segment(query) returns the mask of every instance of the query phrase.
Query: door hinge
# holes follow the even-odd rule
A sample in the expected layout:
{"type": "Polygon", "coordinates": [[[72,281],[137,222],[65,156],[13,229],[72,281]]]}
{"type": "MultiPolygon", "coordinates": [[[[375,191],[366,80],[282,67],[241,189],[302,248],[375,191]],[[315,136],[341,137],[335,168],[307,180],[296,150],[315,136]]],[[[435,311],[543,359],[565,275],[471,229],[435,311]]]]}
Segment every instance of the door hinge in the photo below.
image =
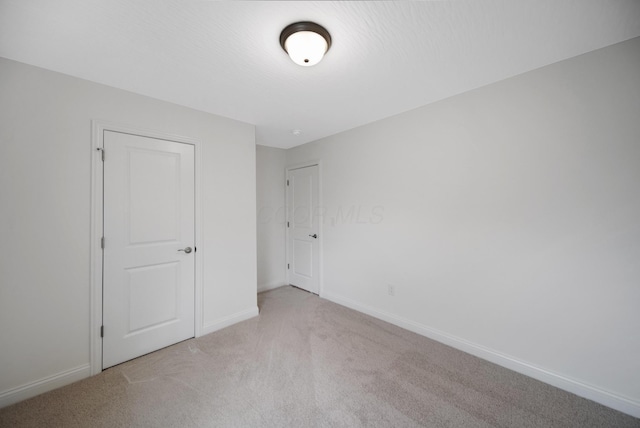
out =
{"type": "Polygon", "coordinates": [[[105,151],[104,149],[99,147],[99,148],[96,149],[101,152],[101,159],[104,163],[105,159],[105,151]]]}
{"type": "Polygon", "coordinates": [[[287,222],[287,227],[290,227],[288,220],[287,222]]]}
{"type": "Polygon", "coordinates": [[[194,251],[193,249],[194,253],[197,251],[197,247],[194,246],[194,251]]]}
{"type": "Polygon", "coordinates": [[[287,269],[290,269],[290,264],[287,264],[287,269]]]}
{"type": "Polygon", "coordinates": [[[101,237],[101,249],[104,249],[105,247],[105,238],[103,237],[101,237]]]}
{"type": "Polygon", "coordinates": [[[104,326],[103,324],[100,328],[100,337],[103,338],[104,336],[104,326]]]}
{"type": "Polygon", "coordinates": [[[289,186],[289,182],[288,178],[286,182],[287,186],[289,186]]]}

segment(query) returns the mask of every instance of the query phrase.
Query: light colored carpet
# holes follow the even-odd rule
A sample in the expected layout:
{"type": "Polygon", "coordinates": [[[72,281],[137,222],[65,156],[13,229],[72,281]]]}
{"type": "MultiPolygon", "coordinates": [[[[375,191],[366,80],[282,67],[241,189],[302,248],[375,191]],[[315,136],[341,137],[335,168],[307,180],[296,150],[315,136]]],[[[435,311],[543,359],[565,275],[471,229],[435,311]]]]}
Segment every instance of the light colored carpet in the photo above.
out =
{"type": "Polygon", "coordinates": [[[165,427],[374,427],[640,427],[639,420],[466,354],[389,324],[332,303],[292,287],[284,287],[259,295],[260,316],[206,336],[186,341],[107,370],[101,374],[0,410],[0,425],[15,427],[109,427],[128,426],[165,427]]]}

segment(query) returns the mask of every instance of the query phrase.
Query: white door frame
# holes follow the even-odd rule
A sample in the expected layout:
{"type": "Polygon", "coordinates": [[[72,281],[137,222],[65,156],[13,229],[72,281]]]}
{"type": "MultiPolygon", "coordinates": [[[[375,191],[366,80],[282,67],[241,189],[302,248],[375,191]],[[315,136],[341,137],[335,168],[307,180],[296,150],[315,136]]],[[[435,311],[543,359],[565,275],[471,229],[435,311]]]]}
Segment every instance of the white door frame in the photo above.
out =
{"type": "MultiPolygon", "coordinates": [[[[111,131],[184,143],[193,145],[195,150],[195,245],[198,249],[195,253],[195,337],[199,337],[202,331],[203,317],[203,254],[204,248],[202,234],[201,162],[202,156],[202,144],[197,140],[187,137],[150,130],[122,124],[118,124],[100,120],[92,120],[91,157],[92,166],[91,179],[91,198],[90,273],[90,360],[91,374],[95,375],[102,371],[102,340],[100,332],[103,318],[103,301],[102,297],[103,279],[103,254],[101,246],[101,241],[103,234],[103,166],[102,158],[104,144],[103,140],[105,131],[111,131]]],[[[110,154],[104,153],[107,158],[110,154]]]]}
{"type": "MultiPolygon", "coordinates": [[[[322,164],[321,160],[314,160],[288,166],[285,168],[285,211],[286,215],[285,222],[291,221],[289,218],[289,193],[287,187],[287,183],[290,171],[306,167],[314,166],[318,166],[318,191],[319,195],[318,200],[320,210],[318,223],[319,247],[319,264],[318,268],[319,284],[319,296],[324,298],[323,252],[323,240],[324,236],[323,231],[324,217],[323,196],[322,164]]],[[[286,263],[290,263],[289,234],[289,227],[285,227],[285,232],[286,263]]],[[[287,284],[290,284],[290,271],[285,265],[286,278],[287,284]]]]}

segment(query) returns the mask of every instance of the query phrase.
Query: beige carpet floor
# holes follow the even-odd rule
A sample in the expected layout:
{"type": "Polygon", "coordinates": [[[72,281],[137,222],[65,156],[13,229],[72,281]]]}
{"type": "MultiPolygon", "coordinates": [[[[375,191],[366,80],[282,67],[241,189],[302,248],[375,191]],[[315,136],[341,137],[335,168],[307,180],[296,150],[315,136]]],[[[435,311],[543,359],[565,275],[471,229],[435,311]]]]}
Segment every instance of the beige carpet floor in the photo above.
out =
{"type": "Polygon", "coordinates": [[[206,336],[186,341],[109,369],[98,375],[0,410],[0,427],[360,427],[640,427],[640,420],[578,397],[394,326],[332,303],[292,287],[284,287],[259,295],[260,316],[206,336]]]}

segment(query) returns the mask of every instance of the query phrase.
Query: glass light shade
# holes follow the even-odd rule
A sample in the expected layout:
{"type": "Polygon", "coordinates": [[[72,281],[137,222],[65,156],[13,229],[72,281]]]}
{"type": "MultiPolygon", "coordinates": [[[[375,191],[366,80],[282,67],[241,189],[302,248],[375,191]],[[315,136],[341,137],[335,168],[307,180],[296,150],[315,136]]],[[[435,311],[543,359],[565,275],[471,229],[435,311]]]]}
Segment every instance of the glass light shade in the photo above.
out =
{"type": "Polygon", "coordinates": [[[291,59],[297,64],[303,66],[311,66],[316,64],[321,61],[328,48],[327,40],[318,33],[310,31],[300,31],[292,34],[285,41],[284,46],[291,59]]]}

